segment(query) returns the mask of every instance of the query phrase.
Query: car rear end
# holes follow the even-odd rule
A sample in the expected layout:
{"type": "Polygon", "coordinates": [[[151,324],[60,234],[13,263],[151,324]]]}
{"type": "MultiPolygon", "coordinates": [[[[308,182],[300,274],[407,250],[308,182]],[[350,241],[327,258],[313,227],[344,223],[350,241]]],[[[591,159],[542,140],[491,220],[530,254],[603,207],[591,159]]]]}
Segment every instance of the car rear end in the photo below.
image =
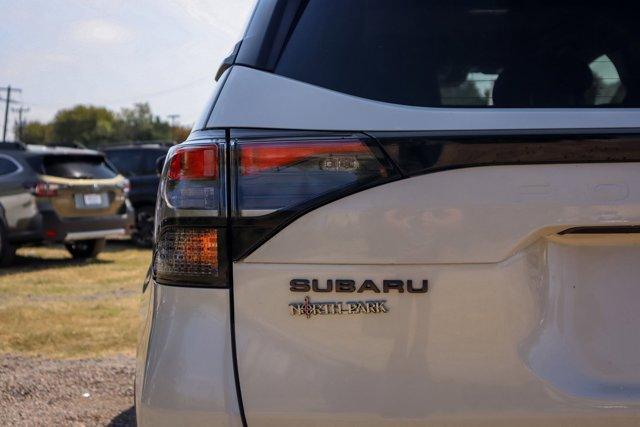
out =
{"type": "Polygon", "coordinates": [[[64,148],[32,148],[27,160],[37,174],[34,181],[29,183],[43,219],[43,237],[45,241],[62,242],[103,239],[109,236],[125,235],[129,233],[133,224],[133,216],[130,205],[126,198],[128,182],[105,162],[104,156],[96,151],[64,148]]]}
{"type": "Polygon", "coordinates": [[[201,424],[238,425],[637,425],[640,420],[640,315],[638,309],[640,266],[640,64],[638,12],[631,2],[607,3],[476,1],[450,3],[414,0],[333,2],[259,0],[243,39],[224,66],[214,95],[188,141],[169,150],[160,184],[153,265],[144,286],[145,314],[139,344],[136,386],[138,422],[142,425],[201,424]]]}

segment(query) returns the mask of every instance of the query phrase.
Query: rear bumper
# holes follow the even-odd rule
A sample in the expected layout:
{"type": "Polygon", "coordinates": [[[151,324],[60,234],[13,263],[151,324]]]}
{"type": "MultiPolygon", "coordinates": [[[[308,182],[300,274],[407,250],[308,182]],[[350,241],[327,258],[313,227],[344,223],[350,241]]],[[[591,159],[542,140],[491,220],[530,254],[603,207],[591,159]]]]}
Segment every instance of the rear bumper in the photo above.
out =
{"type": "Polygon", "coordinates": [[[46,211],[42,212],[42,240],[58,242],[63,242],[104,238],[119,235],[121,236],[130,234],[134,226],[135,222],[133,210],[128,206],[126,211],[121,214],[103,216],[87,217],[61,218],[53,211],[46,211]]]}
{"type": "Polygon", "coordinates": [[[242,426],[238,407],[234,376],[233,358],[231,348],[231,335],[229,291],[224,289],[199,289],[164,286],[147,279],[144,292],[145,312],[142,323],[137,355],[136,380],[136,412],[138,426],[207,425],[242,426]]]}

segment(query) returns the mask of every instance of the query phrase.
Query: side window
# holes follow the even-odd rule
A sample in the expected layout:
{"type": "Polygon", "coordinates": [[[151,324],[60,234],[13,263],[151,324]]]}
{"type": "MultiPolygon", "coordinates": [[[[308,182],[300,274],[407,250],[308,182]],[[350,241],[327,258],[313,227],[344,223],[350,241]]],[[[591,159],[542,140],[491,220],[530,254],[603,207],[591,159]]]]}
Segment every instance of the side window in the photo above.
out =
{"type": "Polygon", "coordinates": [[[12,173],[17,171],[18,170],[18,166],[12,161],[6,158],[0,158],[0,176],[4,176],[12,173]]]}

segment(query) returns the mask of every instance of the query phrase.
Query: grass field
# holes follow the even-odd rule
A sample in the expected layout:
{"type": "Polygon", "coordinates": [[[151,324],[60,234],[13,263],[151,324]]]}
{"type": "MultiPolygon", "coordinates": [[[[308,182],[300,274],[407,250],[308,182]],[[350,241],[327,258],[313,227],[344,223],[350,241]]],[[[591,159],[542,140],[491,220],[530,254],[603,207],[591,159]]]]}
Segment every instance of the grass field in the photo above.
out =
{"type": "Polygon", "coordinates": [[[9,353],[58,358],[79,358],[105,356],[119,354],[134,355],[137,334],[138,308],[141,287],[151,258],[151,251],[135,248],[127,242],[109,242],[106,249],[96,260],[84,262],[73,261],[62,246],[38,248],[20,248],[14,266],[0,270],[0,354],[9,353]]]}

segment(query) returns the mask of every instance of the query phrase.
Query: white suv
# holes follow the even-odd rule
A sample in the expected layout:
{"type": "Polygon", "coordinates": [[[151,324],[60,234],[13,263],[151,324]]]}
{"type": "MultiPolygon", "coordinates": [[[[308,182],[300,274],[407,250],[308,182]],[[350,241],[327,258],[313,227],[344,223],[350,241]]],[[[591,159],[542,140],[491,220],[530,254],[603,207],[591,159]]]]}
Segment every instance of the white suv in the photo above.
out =
{"type": "Polygon", "coordinates": [[[634,1],[596,2],[488,0],[259,0],[244,37],[222,67],[216,92],[188,140],[169,151],[159,191],[154,258],[144,294],[148,304],[138,355],[137,414],[140,425],[247,425],[251,426],[350,425],[639,425],[640,419],[640,15],[634,1]]]}

